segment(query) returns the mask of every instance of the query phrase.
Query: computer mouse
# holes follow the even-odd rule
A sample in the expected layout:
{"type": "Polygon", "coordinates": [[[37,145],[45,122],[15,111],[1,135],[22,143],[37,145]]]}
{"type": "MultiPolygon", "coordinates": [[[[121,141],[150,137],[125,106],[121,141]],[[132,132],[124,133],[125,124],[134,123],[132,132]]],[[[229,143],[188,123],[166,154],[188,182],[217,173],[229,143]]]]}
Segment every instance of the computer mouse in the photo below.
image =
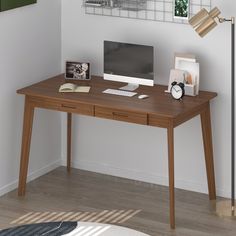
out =
{"type": "Polygon", "coordinates": [[[142,94],[143,95],[139,95],[138,98],[140,99],[144,99],[150,97],[148,95],[142,94]]]}

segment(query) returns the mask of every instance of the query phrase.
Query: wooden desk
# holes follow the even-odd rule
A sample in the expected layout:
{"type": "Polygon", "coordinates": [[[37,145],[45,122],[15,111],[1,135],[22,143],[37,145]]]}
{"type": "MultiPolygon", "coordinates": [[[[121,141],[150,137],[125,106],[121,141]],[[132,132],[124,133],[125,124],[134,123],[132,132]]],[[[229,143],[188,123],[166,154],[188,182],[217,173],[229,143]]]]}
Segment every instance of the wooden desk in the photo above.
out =
{"type": "Polygon", "coordinates": [[[98,117],[150,126],[165,128],[167,129],[169,176],[170,215],[170,222],[171,228],[175,228],[175,206],[174,183],[174,128],[183,123],[198,115],[201,115],[201,122],[203,138],[209,194],[211,200],[216,199],[214,168],[212,140],[210,112],[210,100],[217,96],[217,93],[207,92],[202,92],[196,97],[186,97],[181,101],[177,101],[171,98],[171,95],[163,92],[167,87],[155,85],[154,87],[141,86],[137,89],[138,94],[147,94],[151,97],[147,99],[141,100],[136,97],[127,97],[105,94],[101,92],[107,88],[119,88],[124,84],[116,82],[105,81],[100,77],[93,76],[91,81],[88,82],[91,87],[90,93],[86,94],[78,93],[59,93],[58,90],[61,84],[65,83],[63,74],[52,78],[48,79],[17,91],[17,93],[25,95],[25,105],[20,168],[18,192],[18,196],[25,196],[31,138],[34,110],[36,107],[67,112],[67,167],[69,172],[71,161],[71,131],[72,113],[98,117]]]}

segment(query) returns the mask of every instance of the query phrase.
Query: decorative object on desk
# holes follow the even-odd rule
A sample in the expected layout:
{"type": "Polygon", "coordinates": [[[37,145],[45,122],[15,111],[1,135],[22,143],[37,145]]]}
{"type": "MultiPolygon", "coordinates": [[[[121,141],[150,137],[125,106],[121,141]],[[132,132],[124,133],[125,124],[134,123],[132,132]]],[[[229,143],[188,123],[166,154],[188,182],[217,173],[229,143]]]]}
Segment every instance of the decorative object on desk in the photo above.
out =
{"type": "Polygon", "coordinates": [[[61,85],[59,89],[59,92],[63,93],[64,92],[69,93],[67,92],[72,92],[87,93],[90,91],[90,86],[77,86],[76,84],[70,83],[66,83],[62,85],[61,85]]]}
{"type": "Polygon", "coordinates": [[[184,70],[174,69],[173,68],[170,72],[169,82],[168,86],[168,90],[165,92],[171,93],[172,84],[173,82],[182,83],[185,85],[185,95],[194,96],[195,96],[195,85],[192,80],[191,74],[184,70]]]}
{"type": "Polygon", "coordinates": [[[170,74],[169,81],[168,92],[170,92],[172,85],[172,84],[174,81],[179,82],[185,83],[184,82],[188,76],[187,72],[183,70],[175,69],[171,69],[170,74]]]}
{"type": "Polygon", "coordinates": [[[19,0],[21,1],[17,0],[0,0],[0,11],[4,11],[20,7],[36,3],[38,1],[36,0],[19,0]]]}
{"type": "Polygon", "coordinates": [[[66,73],[65,75],[66,79],[83,80],[89,80],[90,78],[90,63],[84,62],[78,62],[66,61],[66,73]]]}
{"type": "Polygon", "coordinates": [[[224,201],[216,203],[216,211],[218,215],[223,216],[236,216],[235,205],[235,80],[234,82],[235,76],[235,17],[228,18],[224,18],[220,17],[221,11],[216,7],[209,12],[204,8],[199,11],[196,15],[189,20],[190,25],[192,26],[199,35],[199,36],[203,37],[208,34],[211,30],[217,26],[217,21],[220,23],[229,22],[231,25],[231,201],[225,202],[224,201]]]}
{"type": "Polygon", "coordinates": [[[184,83],[180,82],[181,83],[177,83],[175,80],[173,83],[172,81],[171,93],[172,97],[177,100],[181,100],[185,94],[185,90],[184,87],[185,87],[184,83]]]}
{"type": "Polygon", "coordinates": [[[174,17],[180,19],[188,19],[189,15],[189,1],[191,0],[174,0],[174,17]]]}
{"type": "Polygon", "coordinates": [[[200,66],[195,57],[195,55],[191,54],[175,53],[175,69],[184,70],[188,72],[190,76],[189,77],[191,80],[191,82],[185,83],[186,85],[186,95],[195,96],[199,94],[199,83],[200,77],[199,79],[200,71],[200,66]]]}

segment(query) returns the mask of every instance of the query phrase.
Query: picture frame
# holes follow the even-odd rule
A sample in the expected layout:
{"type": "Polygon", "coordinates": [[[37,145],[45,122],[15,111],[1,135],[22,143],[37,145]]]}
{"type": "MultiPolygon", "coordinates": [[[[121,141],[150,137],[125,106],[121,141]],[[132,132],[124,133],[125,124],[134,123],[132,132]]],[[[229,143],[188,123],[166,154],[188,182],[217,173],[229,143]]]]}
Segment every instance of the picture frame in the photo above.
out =
{"type": "Polygon", "coordinates": [[[91,79],[90,74],[90,63],[86,62],[80,62],[70,61],[66,61],[65,64],[65,79],[68,80],[85,80],[83,81],[89,80],[91,79]]]}
{"type": "Polygon", "coordinates": [[[190,5],[190,0],[172,0],[174,1],[173,4],[173,9],[174,7],[173,11],[174,17],[176,19],[188,20],[189,19],[190,5]]]}
{"type": "Polygon", "coordinates": [[[185,60],[183,61],[196,62],[197,62],[196,57],[194,54],[182,53],[175,53],[174,56],[174,65],[176,69],[178,68],[181,62],[181,61],[185,60]]]}

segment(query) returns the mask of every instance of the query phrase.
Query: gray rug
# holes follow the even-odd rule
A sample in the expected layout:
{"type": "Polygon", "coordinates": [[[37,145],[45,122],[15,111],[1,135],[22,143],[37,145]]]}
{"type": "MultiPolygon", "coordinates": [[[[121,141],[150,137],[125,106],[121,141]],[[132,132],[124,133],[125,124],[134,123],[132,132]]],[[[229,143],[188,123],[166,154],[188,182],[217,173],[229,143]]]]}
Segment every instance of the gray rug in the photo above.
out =
{"type": "Polygon", "coordinates": [[[77,226],[77,222],[52,222],[54,223],[49,223],[33,224],[21,226],[16,227],[0,231],[0,236],[59,236],[72,232],[77,226]]]}

